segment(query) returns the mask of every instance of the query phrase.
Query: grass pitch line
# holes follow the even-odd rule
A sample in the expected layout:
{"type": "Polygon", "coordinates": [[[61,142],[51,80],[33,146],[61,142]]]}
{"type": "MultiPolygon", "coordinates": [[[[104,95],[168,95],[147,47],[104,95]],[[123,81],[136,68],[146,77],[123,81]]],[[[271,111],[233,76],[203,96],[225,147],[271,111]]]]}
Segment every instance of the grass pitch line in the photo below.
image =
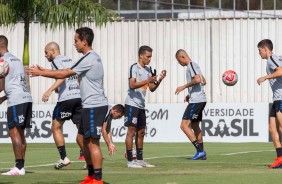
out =
{"type": "Polygon", "coordinates": [[[172,156],[168,156],[154,157],[144,158],[144,160],[160,159],[163,158],[171,158],[184,157],[192,157],[195,155],[174,155],[172,156]]]}
{"type": "MultiPolygon", "coordinates": [[[[47,164],[37,165],[29,166],[25,166],[25,168],[29,168],[44,167],[53,166],[57,163],[50,163],[52,164],[47,164]]],[[[71,163],[81,163],[79,162],[83,163],[86,161],[71,161],[71,163]]],[[[2,170],[10,169],[12,167],[8,168],[0,168],[2,170]]]]}
{"type": "Polygon", "coordinates": [[[261,150],[257,151],[252,151],[238,152],[223,154],[220,155],[228,156],[233,155],[244,154],[253,153],[268,152],[272,151],[272,152],[275,150],[261,150]]]}

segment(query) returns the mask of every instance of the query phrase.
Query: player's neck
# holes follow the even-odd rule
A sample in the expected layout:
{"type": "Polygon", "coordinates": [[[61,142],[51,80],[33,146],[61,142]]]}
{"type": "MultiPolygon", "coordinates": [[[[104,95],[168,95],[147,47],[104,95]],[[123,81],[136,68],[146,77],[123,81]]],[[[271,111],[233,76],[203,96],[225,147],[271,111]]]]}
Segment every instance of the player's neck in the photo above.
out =
{"type": "Polygon", "coordinates": [[[93,50],[92,47],[85,47],[82,52],[83,54],[84,55],[88,53],[89,51],[93,50]]]}
{"type": "Polygon", "coordinates": [[[5,56],[3,55],[9,51],[6,49],[2,49],[4,50],[0,50],[0,56],[2,56],[0,57],[5,56]]]}

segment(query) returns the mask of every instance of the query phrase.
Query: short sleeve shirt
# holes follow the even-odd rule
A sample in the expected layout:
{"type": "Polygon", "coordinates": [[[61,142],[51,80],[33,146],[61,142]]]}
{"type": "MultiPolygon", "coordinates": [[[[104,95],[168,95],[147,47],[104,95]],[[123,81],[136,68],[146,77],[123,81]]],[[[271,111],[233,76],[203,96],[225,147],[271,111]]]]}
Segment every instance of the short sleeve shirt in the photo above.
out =
{"type": "Polygon", "coordinates": [[[4,90],[7,97],[7,105],[8,107],[13,106],[24,103],[31,102],[32,102],[32,98],[31,94],[27,88],[26,84],[24,67],[21,60],[15,56],[8,52],[7,51],[2,58],[8,62],[9,66],[9,72],[7,76],[5,78],[5,88],[4,90]]]}
{"type": "MultiPolygon", "coordinates": [[[[58,88],[58,102],[60,102],[72,99],[81,98],[78,80],[78,75],[74,75],[65,79],[65,80],[58,88]]],[[[69,58],[67,56],[59,55],[53,60],[51,66],[52,66],[52,70],[64,69],[71,68],[74,64],[74,62],[69,58]]]]}
{"type": "MultiPolygon", "coordinates": [[[[128,93],[127,97],[125,101],[125,104],[136,107],[142,109],[146,108],[145,107],[145,99],[146,93],[148,86],[148,84],[145,85],[140,87],[136,89],[128,89],[128,93]]],[[[138,63],[136,63],[131,66],[130,66],[128,75],[129,79],[134,78],[136,79],[136,82],[138,82],[146,80],[152,76],[152,72],[150,67],[147,66],[143,67],[138,63]]]]}
{"type": "MultiPolygon", "coordinates": [[[[273,101],[282,100],[282,77],[276,77],[278,78],[273,78],[268,80],[273,93],[273,101]]],[[[275,72],[275,69],[282,66],[282,58],[276,55],[273,55],[269,57],[267,61],[266,70],[267,74],[271,74],[275,72]]]]}
{"type": "Polygon", "coordinates": [[[194,62],[191,61],[187,66],[186,72],[186,76],[187,82],[188,83],[192,81],[195,75],[200,75],[201,79],[201,83],[190,87],[188,87],[189,101],[191,103],[195,103],[206,102],[206,95],[204,90],[204,86],[202,84],[202,73],[200,68],[198,64],[194,62]]]}
{"type": "Polygon", "coordinates": [[[102,61],[99,55],[93,51],[90,51],[84,55],[80,60],[73,65],[71,69],[76,73],[78,74],[80,81],[80,90],[83,108],[88,108],[104,106],[108,105],[108,101],[107,98],[104,93],[104,87],[103,83],[104,73],[102,61]]]}

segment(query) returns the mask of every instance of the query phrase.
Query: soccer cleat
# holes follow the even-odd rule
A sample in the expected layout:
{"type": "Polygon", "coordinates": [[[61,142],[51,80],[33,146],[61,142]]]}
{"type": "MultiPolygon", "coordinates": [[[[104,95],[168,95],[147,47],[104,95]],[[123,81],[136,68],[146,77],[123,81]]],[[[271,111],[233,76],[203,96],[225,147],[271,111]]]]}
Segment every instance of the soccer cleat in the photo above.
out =
{"type": "Polygon", "coordinates": [[[206,160],[207,159],[206,155],[201,158],[199,159],[202,160],[206,160]]]}
{"type": "Polygon", "coordinates": [[[94,176],[87,176],[89,175],[85,176],[85,180],[79,183],[82,184],[91,184],[94,178],[94,176]]]}
{"type": "Polygon", "coordinates": [[[65,156],[64,160],[60,159],[55,165],[55,167],[54,165],[55,169],[60,169],[71,164],[70,160],[66,157],[65,156]]]}
{"type": "Polygon", "coordinates": [[[81,157],[80,155],[78,159],[81,160],[85,160],[85,158],[82,154],[81,157]]]}
{"type": "Polygon", "coordinates": [[[140,165],[135,161],[128,161],[127,163],[127,167],[130,168],[144,168],[140,165]]]}
{"type": "Polygon", "coordinates": [[[153,165],[148,163],[143,160],[137,160],[136,163],[141,166],[144,167],[156,167],[153,165]]]}
{"type": "Polygon", "coordinates": [[[103,180],[97,180],[93,179],[91,183],[88,184],[103,184],[103,180]]]}
{"type": "Polygon", "coordinates": [[[267,167],[270,168],[275,169],[276,168],[280,168],[282,165],[282,156],[278,157],[277,157],[273,163],[269,166],[267,167]]]}
{"type": "Polygon", "coordinates": [[[191,159],[193,160],[197,160],[206,156],[206,152],[204,150],[201,152],[197,152],[193,158],[191,159]]]}
{"type": "Polygon", "coordinates": [[[19,175],[25,175],[25,169],[24,168],[20,169],[19,169],[16,167],[12,168],[11,169],[11,170],[7,172],[2,173],[2,175],[14,175],[12,176],[19,175]]]}

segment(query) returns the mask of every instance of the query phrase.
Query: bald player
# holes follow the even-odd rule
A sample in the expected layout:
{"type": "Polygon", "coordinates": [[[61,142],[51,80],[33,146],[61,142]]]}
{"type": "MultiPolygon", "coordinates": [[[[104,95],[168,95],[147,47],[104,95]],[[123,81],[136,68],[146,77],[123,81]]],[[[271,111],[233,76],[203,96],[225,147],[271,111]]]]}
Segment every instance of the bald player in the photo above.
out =
{"type": "Polygon", "coordinates": [[[176,52],[176,58],[179,64],[184,67],[185,66],[187,67],[186,71],[186,75],[187,83],[183,85],[178,87],[174,93],[178,95],[182,91],[187,88],[188,90],[188,94],[184,100],[189,103],[183,115],[181,125],[181,129],[186,135],[193,144],[197,151],[195,155],[191,160],[196,160],[201,159],[206,160],[206,153],[203,148],[203,142],[202,133],[199,124],[202,119],[202,113],[206,105],[207,100],[206,99],[206,95],[204,91],[204,87],[203,87],[206,83],[205,79],[198,64],[192,61],[188,55],[184,50],[181,49],[176,52]]]}
{"type": "MultiPolygon", "coordinates": [[[[55,107],[53,112],[52,131],[54,140],[60,155],[60,159],[55,165],[55,169],[60,169],[70,164],[70,161],[67,156],[66,151],[64,137],[62,130],[62,127],[65,121],[71,119],[78,129],[81,118],[81,114],[82,104],[79,86],[78,79],[78,75],[73,75],[69,77],[64,79],[57,79],[55,83],[43,94],[42,101],[47,102],[53,90],[57,90],[58,94],[58,101],[55,107]]],[[[45,47],[45,56],[50,63],[51,61],[52,70],[57,70],[71,68],[75,63],[69,58],[60,54],[60,49],[59,45],[55,42],[49,42],[45,47]]],[[[82,133],[78,132],[76,140],[81,150],[83,149],[83,137],[82,133]]]]}
{"type": "Polygon", "coordinates": [[[0,35],[0,57],[9,63],[9,71],[8,75],[4,78],[0,78],[0,93],[3,89],[6,95],[0,98],[0,104],[6,100],[7,100],[7,125],[9,129],[9,135],[11,139],[15,158],[15,163],[14,167],[7,172],[2,173],[2,175],[25,175],[24,162],[25,164],[25,156],[27,145],[25,137],[25,129],[31,127],[32,107],[32,98],[30,93],[26,86],[25,73],[23,65],[21,60],[8,51],[8,39],[4,35],[0,35]]]}

